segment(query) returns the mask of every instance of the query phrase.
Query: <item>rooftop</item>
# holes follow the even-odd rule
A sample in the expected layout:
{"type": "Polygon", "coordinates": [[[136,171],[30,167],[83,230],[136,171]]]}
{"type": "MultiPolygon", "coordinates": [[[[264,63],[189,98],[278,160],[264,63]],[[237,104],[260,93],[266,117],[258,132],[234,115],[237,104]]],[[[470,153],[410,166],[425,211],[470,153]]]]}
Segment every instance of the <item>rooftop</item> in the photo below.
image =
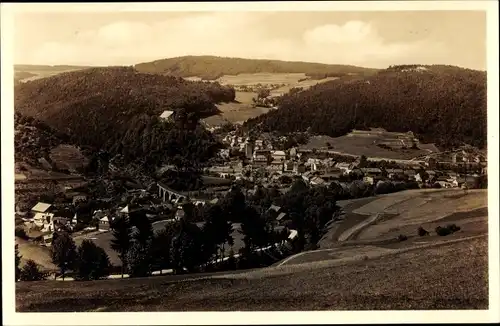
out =
{"type": "Polygon", "coordinates": [[[47,211],[52,205],[47,203],[39,202],[32,208],[32,211],[39,212],[43,213],[47,211]]]}

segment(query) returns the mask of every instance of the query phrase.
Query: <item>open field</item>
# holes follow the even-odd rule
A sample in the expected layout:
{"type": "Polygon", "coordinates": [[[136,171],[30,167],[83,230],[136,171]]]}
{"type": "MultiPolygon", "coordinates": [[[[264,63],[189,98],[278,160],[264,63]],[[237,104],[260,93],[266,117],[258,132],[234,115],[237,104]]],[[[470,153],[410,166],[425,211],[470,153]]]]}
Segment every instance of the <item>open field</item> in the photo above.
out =
{"type": "Polygon", "coordinates": [[[253,73],[255,74],[247,73],[236,75],[225,75],[216,80],[224,85],[244,86],[242,85],[250,86],[260,84],[264,85],[268,84],[294,84],[298,83],[300,79],[306,78],[306,75],[303,73],[253,73]]]}
{"type": "MultiPolygon", "coordinates": [[[[279,74],[267,73],[258,73],[256,74],[242,74],[234,76],[226,75],[216,80],[223,85],[245,86],[254,86],[258,84],[264,85],[277,84],[286,84],[283,86],[271,91],[271,96],[279,96],[288,92],[291,88],[298,87],[305,89],[317,84],[336,79],[334,77],[317,80],[310,79],[298,81],[307,77],[302,73],[279,74]]],[[[221,116],[232,123],[241,122],[258,116],[266,113],[271,109],[263,107],[252,107],[252,98],[257,96],[257,92],[244,92],[236,91],[236,103],[223,103],[216,106],[221,112],[221,116]]]]}
{"type": "Polygon", "coordinates": [[[339,137],[319,136],[311,137],[308,143],[300,147],[301,148],[311,149],[316,148],[327,148],[327,142],[331,145],[331,150],[341,153],[360,156],[363,155],[370,157],[390,159],[410,159],[428,154],[429,150],[419,149],[396,149],[390,150],[378,147],[376,144],[384,141],[384,138],[380,137],[368,137],[353,135],[347,135],[339,137]]]}
{"type": "Polygon", "coordinates": [[[79,149],[71,145],[59,145],[51,150],[50,157],[57,167],[61,169],[66,169],[70,171],[75,171],[79,168],[86,166],[88,163],[88,159],[83,155],[79,149]]]}
{"type": "Polygon", "coordinates": [[[271,109],[263,107],[252,107],[252,98],[256,97],[257,94],[254,92],[236,92],[236,102],[230,103],[226,103],[218,104],[217,108],[221,111],[220,116],[225,119],[233,123],[242,122],[249,119],[268,112],[271,109]]]}
{"type": "Polygon", "coordinates": [[[305,90],[317,84],[338,79],[338,77],[329,77],[322,79],[318,80],[314,79],[310,79],[299,81],[295,83],[289,84],[287,85],[271,91],[271,96],[273,97],[282,95],[289,92],[292,88],[302,88],[302,90],[305,90]]]}
{"type": "Polygon", "coordinates": [[[16,244],[18,244],[19,253],[22,256],[21,261],[21,265],[25,264],[27,260],[34,260],[38,264],[45,270],[52,271],[56,270],[56,266],[52,262],[50,255],[50,249],[35,244],[22,239],[16,237],[16,244]]]}
{"type": "Polygon", "coordinates": [[[487,190],[469,190],[466,196],[461,189],[422,189],[399,192],[390,194],[339,202],[339,206],[343,208],[345,216],[343,220],[330,224],[327,232],[319,243],[320,248],[331,248],[337,246],[338,241],[355,240],[363,241],[364,243],[374,241],[384,242],[389,239],[394,239],[402,233],[410,238],[417,235],[419,225],[433,233],[435,228],[440,225],[454,223],[459,226],[465,224],[472,223],[453,236],[463,233],[467,236],[487,231],[487,190]]]}
{"type": "Polygon", "coordinates": [[[346,262],[342,265],[313,268],[308,264],[292,267],[268,268],[253,272],[253,277],[245,277],[243,273],[227,273],[195,278],[183,275],[175,276],[162,276],[143,279],[112,280],[89,282],[55,282],[16,283],[16,311],[25,311],[163,311],[306,310],[429,309],[488,309],[488,290],[487,239],[483,237],[440,245],[366,260],[346,262]],[[273,275],[272,271],[282,271],[273,275]]]}

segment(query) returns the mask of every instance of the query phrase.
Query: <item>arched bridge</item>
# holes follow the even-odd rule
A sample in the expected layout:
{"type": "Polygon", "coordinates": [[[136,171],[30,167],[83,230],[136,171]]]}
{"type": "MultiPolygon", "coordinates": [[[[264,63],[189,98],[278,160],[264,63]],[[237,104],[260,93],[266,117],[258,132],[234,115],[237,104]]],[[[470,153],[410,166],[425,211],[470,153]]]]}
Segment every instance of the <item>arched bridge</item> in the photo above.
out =
{"type": "Polygon", "coordinates": [[[180,192],[172,189],[161,182],[157,182],[158,190],[158,196],[165,202],[172,202],[178,200],[188,199],[188,197],[191,201],[198,202],[199,202],[203,204],[207,201],[204,199],[198,199],[190,195],[195,195],[194,193],[192,194],[188,192],[180,192]]]}

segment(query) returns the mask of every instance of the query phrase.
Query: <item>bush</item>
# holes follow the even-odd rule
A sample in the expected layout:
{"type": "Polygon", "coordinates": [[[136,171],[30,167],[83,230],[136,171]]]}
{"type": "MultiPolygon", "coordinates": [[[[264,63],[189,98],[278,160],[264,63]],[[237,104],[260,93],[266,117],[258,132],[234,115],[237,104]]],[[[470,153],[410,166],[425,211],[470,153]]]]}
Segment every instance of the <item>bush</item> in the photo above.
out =
{"type": "Polygon", "coordinates": [[[408,237],[402,234],[401,233],[398,237],[398,239],[400,242],[405,241],[409,238],[408,237]]]}
{"type": "Polygon", "coordinates": [[[446,236],[452,233],[452,231],[445,227],[444,228],[439,226],[435,229],[435,230],[438,235],[441,236],[446,236]]]}
{"type": "Polygon", "coordinates": [[[457,232],[461,229],[461,228],[454,224],[449,224],[447,227],[452,233],[457,232]]]}
{"type": "Polygon", "coordinates": [[[455,232],[460,231],[458,230],[462,229],[454,224],[450,224],[445,227],[440,227],[439,225],[436,229],[436,233],[441,236],[446,236],[455,232]]]}
{"type": "Polygon", "coordinates": [[[25,240],[27,240],[30,238],[27,235],[25,230],[23,229],[25,228],[16,228],[15,231],[15,236],[21,238],[25,240]]]}
{"type": "Polygon", "coordinates": [[[421,227],[419,227],[418,230],[418,235],[421,236],[428,236],[430,233],[428,231],[421,227]]]}
{"type": "Polygon", "coordinates": [[[45,280],[47,276],[48,275],[40,270],[38,265],[32,260],[28,260],[25,266],[21,269],[20,276],[20,280],[23,281],[36,281],[45,280]]]}

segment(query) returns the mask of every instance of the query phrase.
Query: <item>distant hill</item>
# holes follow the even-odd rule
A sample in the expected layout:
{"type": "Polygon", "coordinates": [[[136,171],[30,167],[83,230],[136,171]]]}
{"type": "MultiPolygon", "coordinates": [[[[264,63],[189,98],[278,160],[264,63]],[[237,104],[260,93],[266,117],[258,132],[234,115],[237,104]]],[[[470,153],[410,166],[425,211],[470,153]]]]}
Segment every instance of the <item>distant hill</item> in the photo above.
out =
{"type": "Polygon", "coordinates": [[[153,156],[155,163],[160,163],[167,159],[166,154],[191,156],[202,159],[209,155],[208,151],[213,143],[202,127],[178,128],[174,125],[164,123],[157,117],[165,110],[176,111],[181,116],[188,116],[191,120],[205,117],[218,112],[214,103],[234,100],[234,90],[216,83],[190,82],[180,78],[139,73],[130,67],[110,67],[106,68],[95,68],[63,73],[54,76],[15,85],[15,112],[40,120],[58,132],[71,136],[71,141],[80,146],[91,146],[97,149],[110,150],[113,155],[121,154],[130,160],[141,158],[147,160],[153,156]],[[176,147],[169,152],[163,150],[166,145],[176,147]],[[203,146],[207,145],[207,149],[198,149],[198,145],[203,146]]]}
{"type": "Polygon", "coordinates": [[[169,75],[181,77],[200,77],[206,80],[214,80],[224,75],[236,75],[244,73],[304,73],[308,76],[315,78],[336,77],[348,74],[370,74],[376,72],[377,69],[359,67],[347,65],[341,65],[301,62],[258,59],[249,59],[209,56],[183,56],[179,57],[158,60],[150,62],[137,64],[135,67],[140,72],[169,75]]]}
{"type": "Polygon", "coordinates": [[[34,70],[41,71],[55,71],[60,70],[58,71],[78,70],[90,68],[92,68],[92,66],[88,66],[66,65],[41,65],[21,64],[18,64],[14,65],[14,70],[17,71],[30,71],[34,70]]]}
{"type": "Polygon", "coordinates": [[[285,95],[279,99],[279,109],[250,120],[243,126],[247,129],[258,128],[265,131],[275,130],[285,132],[309,130],[314,133],[335,137],[343,135],[354,129],[366,129],[370,127],[381,127],[391,131],[413,131],[425,142],[433,142],[446,148],[466,143],[480,147],[486,146],[487,119],[486,92],[486,72],[478,71],[451,66],[437,65],[431,66],[413,65],[392,66],[371,76],[351,78],[342,78],[316,85],[307,90],[285,95]]]}

